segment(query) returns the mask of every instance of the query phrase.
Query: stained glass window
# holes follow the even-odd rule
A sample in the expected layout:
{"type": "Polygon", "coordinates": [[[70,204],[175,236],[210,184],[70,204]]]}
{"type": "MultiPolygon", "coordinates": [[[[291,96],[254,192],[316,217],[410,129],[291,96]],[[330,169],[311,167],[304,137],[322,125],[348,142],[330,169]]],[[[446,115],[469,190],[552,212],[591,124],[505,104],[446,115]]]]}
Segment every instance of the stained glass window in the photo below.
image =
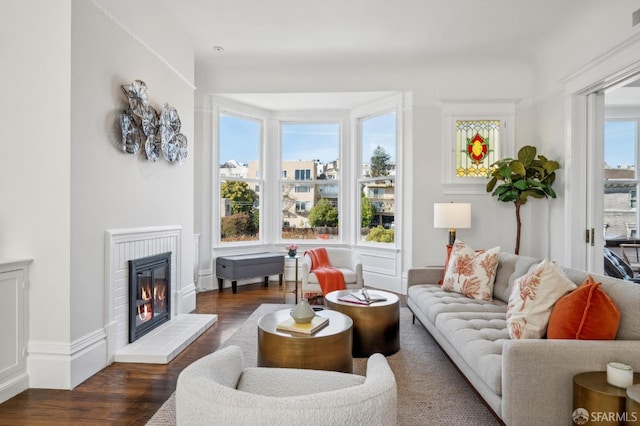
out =
{"type": "Polygon", "coordinates": [[[488,177],[490,165],[500,158],[500,120],[456,120],[455,132],[456,142],[455,150],[456,166],[456,171],[455,175],[459,177],[488,177]]]}

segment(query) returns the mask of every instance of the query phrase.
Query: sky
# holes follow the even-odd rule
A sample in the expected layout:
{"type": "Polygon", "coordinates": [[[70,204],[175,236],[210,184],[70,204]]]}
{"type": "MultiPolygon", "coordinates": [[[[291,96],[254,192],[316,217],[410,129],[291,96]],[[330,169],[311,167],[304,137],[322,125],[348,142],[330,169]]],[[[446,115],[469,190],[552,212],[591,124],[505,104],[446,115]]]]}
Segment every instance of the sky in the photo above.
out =
{"type": "Polygon", "coordinates": [[[620,165],[624,168],[629,165],[635,166],[636,153],[635,149],[637,137],[637,125],[635,121],[605,121],[605,143],[604,158],[606,163],[612,168],[616,168],[620,165]]]}
{"type": "MultiPolygon", "coordinates": [[[[282,123],[283,160],[307,160],[318,159],[323,163],[328,163],[339,158],[340,126],[336,123],[282,123]]],[[[224,115],[220,119],[220,160],[221,164],[232,159],[245,164],[251,160],[255,160],[259,157],[260,121],[224,115]]],[[[363,124],[363,144],[362,161],[368,163],[375,148],[379,145],[391,156],[391,161],[395,162],[396,151],[395,134],[395,114],[384,114],[366,119],[363,124]]]]}

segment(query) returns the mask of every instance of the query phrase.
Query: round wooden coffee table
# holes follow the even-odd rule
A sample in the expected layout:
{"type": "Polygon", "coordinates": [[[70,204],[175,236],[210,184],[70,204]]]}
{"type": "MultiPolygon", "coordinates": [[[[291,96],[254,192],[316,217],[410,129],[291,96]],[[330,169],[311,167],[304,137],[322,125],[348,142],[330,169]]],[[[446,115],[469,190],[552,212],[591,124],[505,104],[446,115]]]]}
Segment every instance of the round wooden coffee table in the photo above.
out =
{"type": "Polygon", "coordinates": [[[379,290],[367,290],[371,298],[380,297],[386,298],[386,301],[376,302],[369,305],[361,305],[338,300],[342,297],[356,290],[340,290],[328,293],[325,297],[325,303],[328,308],[348,315],[353,321],[353,357],[367,357],[374,353],[381,353],[385,355],[390,355],[400,350],[399,319],[399,313],[400,309],[398,296],[392,293],[379,290]]]}
{"type": "Polygon", "coordinates": [[[329,318],[329,324],[311,335],[304,335],[277,330],[277,325],[290,317],[290,308],[266,314],[258,320],[258,355],[257,366],[263,367],[298,368],[336,371],[353,373],[352,347],[352,329],[353,321],[347,316],[338,312],[325,309],[317,312],[317,315],[329,318]]]}

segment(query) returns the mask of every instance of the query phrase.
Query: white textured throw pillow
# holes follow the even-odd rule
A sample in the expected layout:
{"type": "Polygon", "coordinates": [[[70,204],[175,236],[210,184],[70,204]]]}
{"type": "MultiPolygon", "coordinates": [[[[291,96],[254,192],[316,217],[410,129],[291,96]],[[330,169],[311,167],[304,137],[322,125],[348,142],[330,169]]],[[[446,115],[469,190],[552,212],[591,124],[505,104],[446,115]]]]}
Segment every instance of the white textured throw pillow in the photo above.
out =
{"type": "Polygon", "coordinates": [[[512,339],[529,339],[542,338],[546,333],[547,327],[552,309],[558,299],[578,287],[569,279],[555,262],[550,262],[546,259],[538,264],[533,266],[528,273],[514,281],[508,304],[506,320],[509,334],[512,339]]]}
{"type": "Polygon", "coordinates": [[[457,292],[471,298],[490,301],[492,300],[493,288],[499,259],[500,247],[495,247],[488,250],[483,250],[477,251],[457,239],[453,246],[442,286],[444,290],[457,292]]]}

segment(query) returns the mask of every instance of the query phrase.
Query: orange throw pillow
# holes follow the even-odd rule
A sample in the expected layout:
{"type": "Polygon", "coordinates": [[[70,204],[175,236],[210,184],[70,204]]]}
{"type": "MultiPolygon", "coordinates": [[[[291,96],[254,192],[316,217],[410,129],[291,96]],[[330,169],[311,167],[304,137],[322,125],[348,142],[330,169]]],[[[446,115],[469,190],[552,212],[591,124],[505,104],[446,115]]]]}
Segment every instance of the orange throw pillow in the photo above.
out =
{"type": "Polygon", "coordinates": [[[558,300],[554,307],[550,317],[546,336],[550,339],[608,340],[615,339],[619,325],[620,317],[620,312],[615,304],[604,291],[598,287],[602,284],[594,281],[590,275],[577,289],[558,300]]]}

